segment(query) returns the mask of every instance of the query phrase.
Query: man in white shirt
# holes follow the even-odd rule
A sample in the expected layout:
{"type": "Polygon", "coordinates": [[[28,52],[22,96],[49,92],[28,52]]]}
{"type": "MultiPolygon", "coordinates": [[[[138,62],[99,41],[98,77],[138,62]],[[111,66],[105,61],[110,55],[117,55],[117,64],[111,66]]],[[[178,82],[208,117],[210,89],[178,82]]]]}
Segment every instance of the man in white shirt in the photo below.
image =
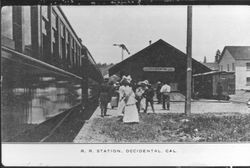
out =
{"type": "Polygon", "coordinates": [[[162,106],[164,110],[166,109],[165,104],[166,101],[167,105],[167,110],[171,109],[170,108],[170,97],[171,87],[166,83],[161,87],[160,92],[162,95],[162,101],[163,105],[162,103],[163,106],[162,106]]]}

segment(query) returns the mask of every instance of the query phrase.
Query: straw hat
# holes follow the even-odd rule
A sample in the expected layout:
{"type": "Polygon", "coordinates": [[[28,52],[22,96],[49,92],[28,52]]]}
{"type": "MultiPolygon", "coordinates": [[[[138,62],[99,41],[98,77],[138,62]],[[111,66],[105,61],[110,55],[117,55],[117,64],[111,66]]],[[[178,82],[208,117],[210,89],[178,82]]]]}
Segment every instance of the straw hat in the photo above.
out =
{"type": "Polygon", "coordinates": [[[143,81],[144,84],[149,85],[149,81],[147,80],[143,81]]]}

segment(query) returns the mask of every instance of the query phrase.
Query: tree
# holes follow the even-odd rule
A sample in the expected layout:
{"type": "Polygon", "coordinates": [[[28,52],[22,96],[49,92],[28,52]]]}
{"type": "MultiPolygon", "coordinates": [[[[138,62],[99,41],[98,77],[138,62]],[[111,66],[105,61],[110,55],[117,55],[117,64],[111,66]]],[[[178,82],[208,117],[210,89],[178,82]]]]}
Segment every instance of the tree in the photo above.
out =
{"type": "Polygon", "coordinates": [[[204,56],[204,60],[203,63],[206,63],[207,61],[206,56],[204,56]]]}
{"type": "Polygon", "coordinates": [[[219,49],[216,51],[215,62],[219,63],[217,62],[220,60],[221,54],[221,53],[219,49]]]}

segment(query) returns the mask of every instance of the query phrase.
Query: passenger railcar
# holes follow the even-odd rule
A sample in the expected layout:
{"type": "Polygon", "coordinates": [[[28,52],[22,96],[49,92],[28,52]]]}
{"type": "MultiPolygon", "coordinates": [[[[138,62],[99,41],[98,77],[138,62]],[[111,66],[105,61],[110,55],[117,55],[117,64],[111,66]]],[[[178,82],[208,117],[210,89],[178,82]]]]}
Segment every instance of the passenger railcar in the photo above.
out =
{"type": "Polygon", "coordinates": [[[87,47],[83,45],[81,40],[77,35],[59,6],[6,6],[1,8],[1,105],[2,141],[6,141],[26,130],[31,128],[53,117],[58,115],[67,109],[82,103],[82,100],[93,99],[97,96],[96,88],[103,79],[102,75],[95,65],[96,64],[87,47]]]}

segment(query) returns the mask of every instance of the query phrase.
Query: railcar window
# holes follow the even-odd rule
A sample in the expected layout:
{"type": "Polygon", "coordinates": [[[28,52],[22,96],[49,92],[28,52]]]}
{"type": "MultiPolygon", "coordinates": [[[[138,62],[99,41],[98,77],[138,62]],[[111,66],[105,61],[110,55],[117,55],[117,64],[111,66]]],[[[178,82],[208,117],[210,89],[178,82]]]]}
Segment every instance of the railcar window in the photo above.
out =
{"type": "Polygon", "coordinates": [[[73,50],[73,39],[70,35],[70,41],[71,49],[70,53],[71,51],[70,58],[70,64],[72,68],[73,66],[74,61],[74,57],[73,53],[74,55],[73,50]]]}
{"type": "Polygon", "coordinates": [[[79,49],[77,48],[79,48],[77,44],[76,49],[76,51],[77,55],[76,53],[77,57],[77,67],[80,67],[79,52],[79,49]]]}
{"type": "Polygon", "coordinates": [[[23,25],[23,30],[24,42],[23,40],[24,46],[24,54],[31,55],[31,7],[27,6],[24,6],[23,9],[23,20],[22,27],[23,25]]]}
{"type": "Polygon", "coordinates": [[[78,48],[79,60],[79,67],[81,67],[81,51],[80,47],[81,49],[80,45],[78,48]]]}
{"type": "Polygon", "coordinates": [[[80,63],[80,67],[82,66],[82,62],[81,55],[82,57],[81,51],[81,47],[79,47],[79,53],[80,63]]]}
{"type": "Polygon", "coordinates": [[[63,24],[61,21],[60,26],[60,30],[61,34],[60,32],[61,38],[61,46],[60,51],[61,49],[61,54],[63,62],[64,68],[66,65],[65,61],[66,59],[66,55],[65,57],[66,53],[65,40],[65,29],[63,24]]]}
{"type": "Polygon", "coordinates": [[[64,38],[65,31],[63,23],[61,21],[60,25],[61,37],[64,38]]]}
{"type": "Polygon", "coordinates": [[[56,31],[57,29],[57,18],[56,14],[52,11],[51,20],[51,24],[53,29],[54,28],[56,31]]]}
{"type": "Polygon", "coordinates": [[[48,13],[47,6],[42,6],[42,40],[43,56],[42,60],[43,60],[48,63],[52,63],[50,61],[50,47],[49,30],[49,25],[47,13],[48,13]],[[46,18],[47,17],[47,20],[46,18]]]}
{"type": "Polygon", "coordinates": [[[44,18],[45,19],[48,21],[49,20],[48,15],[48,6],[43,6],[41,7],[42,11],[42,15],[44,18]]]}
{"type": "Polygon", "coordinates": [[[13,18],[12,11],[13,11],[12,7],[6,6],[2,8],[1,13],[1,35],[6,37],[10,39],[13,39],[13,18]]]}
{"type": "Polygon", "coordinates": [[[58,51],[59,49],[58,48],[59,44],[58,46],[58,19],[55,13],[52,11],[51,19],[52,31],[52,53],[53,57],[52,59],[53,65],[58,65],[59,61],[58,60],[58,54],[59,56],[58,51]]]}
{"type": "Polygon", "coordinates": [[[22,29],[22,21],[23,23],[22,18],[23,20],[22,15],[22,8],[18,6],[14,6],[13,9],[13,39],[15,42],[15,49],[16,51],[23,52],[23,48],[22,43],[23,43],[22,32],[23,32],[22,29]]]}
{"type": "Polygon", "coordinates": [[[74,40],[74,66],[77,67],[77,62],[76,49],[76,42],[74,40]]]}
{"type": "Polygon", "coordinates": [[[46,21],[44,20],[42,20],[42,33],[45,35],[47,35],[46,25],[46,21]]]}
{"type": "Polygon", "coordinates": [[[67,61],[67,68],[69,68],[70,64],[70,42],[69,44],[70,40],[70,39],[67,29],[65,30],[66,34],[65,33],[66,37],[65,35],[66,39],[66,53],[67,57],[66,55],[67,59],[66,57],[67,61]]]}
{"type": "Polygon", "coordinates": [[[65,35],[66,41],[68,44],[69,41],[68,32],[66,28],[65,29],[65,35]]]}

